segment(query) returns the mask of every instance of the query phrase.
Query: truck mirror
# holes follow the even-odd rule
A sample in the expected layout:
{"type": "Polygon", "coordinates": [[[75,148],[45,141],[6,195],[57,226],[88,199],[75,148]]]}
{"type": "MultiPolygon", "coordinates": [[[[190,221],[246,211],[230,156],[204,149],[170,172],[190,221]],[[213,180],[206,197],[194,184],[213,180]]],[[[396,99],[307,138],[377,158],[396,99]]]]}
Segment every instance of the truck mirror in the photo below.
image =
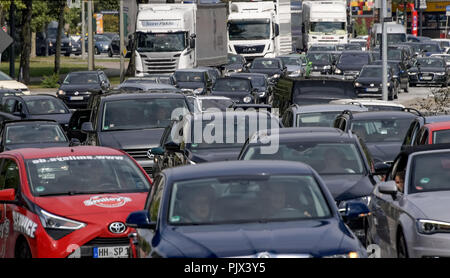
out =
{"type": "Polygon", "coordinates": [[[279,28],[279,24],[275,24],[274,37],[275,37],[279,36],[280,31],[279,28]]]}
{"type": "Polygon", "coordinates": [[[196,48],[195,47],[195,37],[191,37],[189,40],[189,47],[192,49],[196,48]]]}

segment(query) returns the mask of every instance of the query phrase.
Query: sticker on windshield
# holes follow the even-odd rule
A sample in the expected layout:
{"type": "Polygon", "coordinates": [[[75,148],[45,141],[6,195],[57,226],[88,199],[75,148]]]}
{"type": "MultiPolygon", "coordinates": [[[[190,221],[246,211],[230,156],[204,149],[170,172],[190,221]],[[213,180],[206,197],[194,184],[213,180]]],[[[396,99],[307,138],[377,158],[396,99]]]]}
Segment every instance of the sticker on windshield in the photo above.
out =
{"type": "Polygon", "coordinates": [[[118,196],[114,195],[104,196],[106,195],[103,195],[99,196],[95,196],[83,202],[85,206],[90,206],[94,205],[98,207],[109,208],[115,208],[124,206],[126,203],[132,201],[132,199],[128,197],[118,196]]]}
{"type": "Polygon", "coordinates": [[[428,178],[422,178],[420,181],[420,183],[425,184],[429,183],[430,181],[430,179],[428,178]]]}
{"type": "Polygon", "coordinates": [[[41,192],[45,191],[45,187],[41,186],[38,186],[36,189],[37,192],[41,192]]]}
{"type": "Polygon", "coordinates": [[[171,218],[171,222],[179,222],[180,220],[180,216],[172,216],[171,218]]]}
{"type": "Polygon", "coordinates": [[[125,158],[122,156],[106,156],[98,155],[96,156],[74,156],[60,157],[44,158],[32,160],[32,163],[35,164],[45,163],[58,162],[70,161],[89,160],[122,160],[125,158]]]}

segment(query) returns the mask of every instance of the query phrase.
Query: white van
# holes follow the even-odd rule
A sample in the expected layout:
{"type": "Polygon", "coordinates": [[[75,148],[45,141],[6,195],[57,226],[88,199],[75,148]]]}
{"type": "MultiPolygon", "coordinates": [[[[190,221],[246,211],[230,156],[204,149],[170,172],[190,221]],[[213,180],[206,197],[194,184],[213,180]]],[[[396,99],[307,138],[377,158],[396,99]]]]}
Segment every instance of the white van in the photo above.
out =
{"type": "MultiPolygon", "coordinates": [[[[386,22],[387,36],[387,44],[395,44],[405,42],[407,41],[406,36],[406,31],[404,25],[393,22],[386,22]]],[[[382,23],[375,23],[371,29],[369,38],[370,42],[370,48],[374,48],[380,44],[382,32],[382,23]]]]}

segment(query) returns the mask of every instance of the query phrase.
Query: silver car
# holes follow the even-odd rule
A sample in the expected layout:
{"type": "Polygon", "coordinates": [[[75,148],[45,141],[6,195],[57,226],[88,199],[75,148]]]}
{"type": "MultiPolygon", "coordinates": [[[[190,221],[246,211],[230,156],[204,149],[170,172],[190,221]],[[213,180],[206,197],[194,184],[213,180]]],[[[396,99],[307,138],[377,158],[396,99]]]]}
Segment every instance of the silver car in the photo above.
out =
{"type": "Polygon", "coordinates": [[[377,184],[373,192],[369,206],[371,214],[368,218],[368,228],[366,234],[366,245],[375,244],[379,246],[381,257],[450,257],[450,143],[443,146],[441,144],[416,147],[406,147],[395,160],[386,177],[386,181],[377,184]]]}

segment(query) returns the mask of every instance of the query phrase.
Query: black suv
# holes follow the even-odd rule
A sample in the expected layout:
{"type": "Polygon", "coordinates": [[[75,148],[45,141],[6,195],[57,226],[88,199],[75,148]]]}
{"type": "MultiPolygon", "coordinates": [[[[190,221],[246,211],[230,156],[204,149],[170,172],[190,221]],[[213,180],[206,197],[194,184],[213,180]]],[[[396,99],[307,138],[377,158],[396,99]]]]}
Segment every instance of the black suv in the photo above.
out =
{"type": "Polygon", "coordinates": [[[60,86],[57,92],[57,97],[63,100],[69,108],[86,108],[87,105],[92,94],[104,93],[110,89],[111,85],[109,79],[103,71],[99,70],[97,71],[86,71],[72,72],[68,74],[60,86]]]}

